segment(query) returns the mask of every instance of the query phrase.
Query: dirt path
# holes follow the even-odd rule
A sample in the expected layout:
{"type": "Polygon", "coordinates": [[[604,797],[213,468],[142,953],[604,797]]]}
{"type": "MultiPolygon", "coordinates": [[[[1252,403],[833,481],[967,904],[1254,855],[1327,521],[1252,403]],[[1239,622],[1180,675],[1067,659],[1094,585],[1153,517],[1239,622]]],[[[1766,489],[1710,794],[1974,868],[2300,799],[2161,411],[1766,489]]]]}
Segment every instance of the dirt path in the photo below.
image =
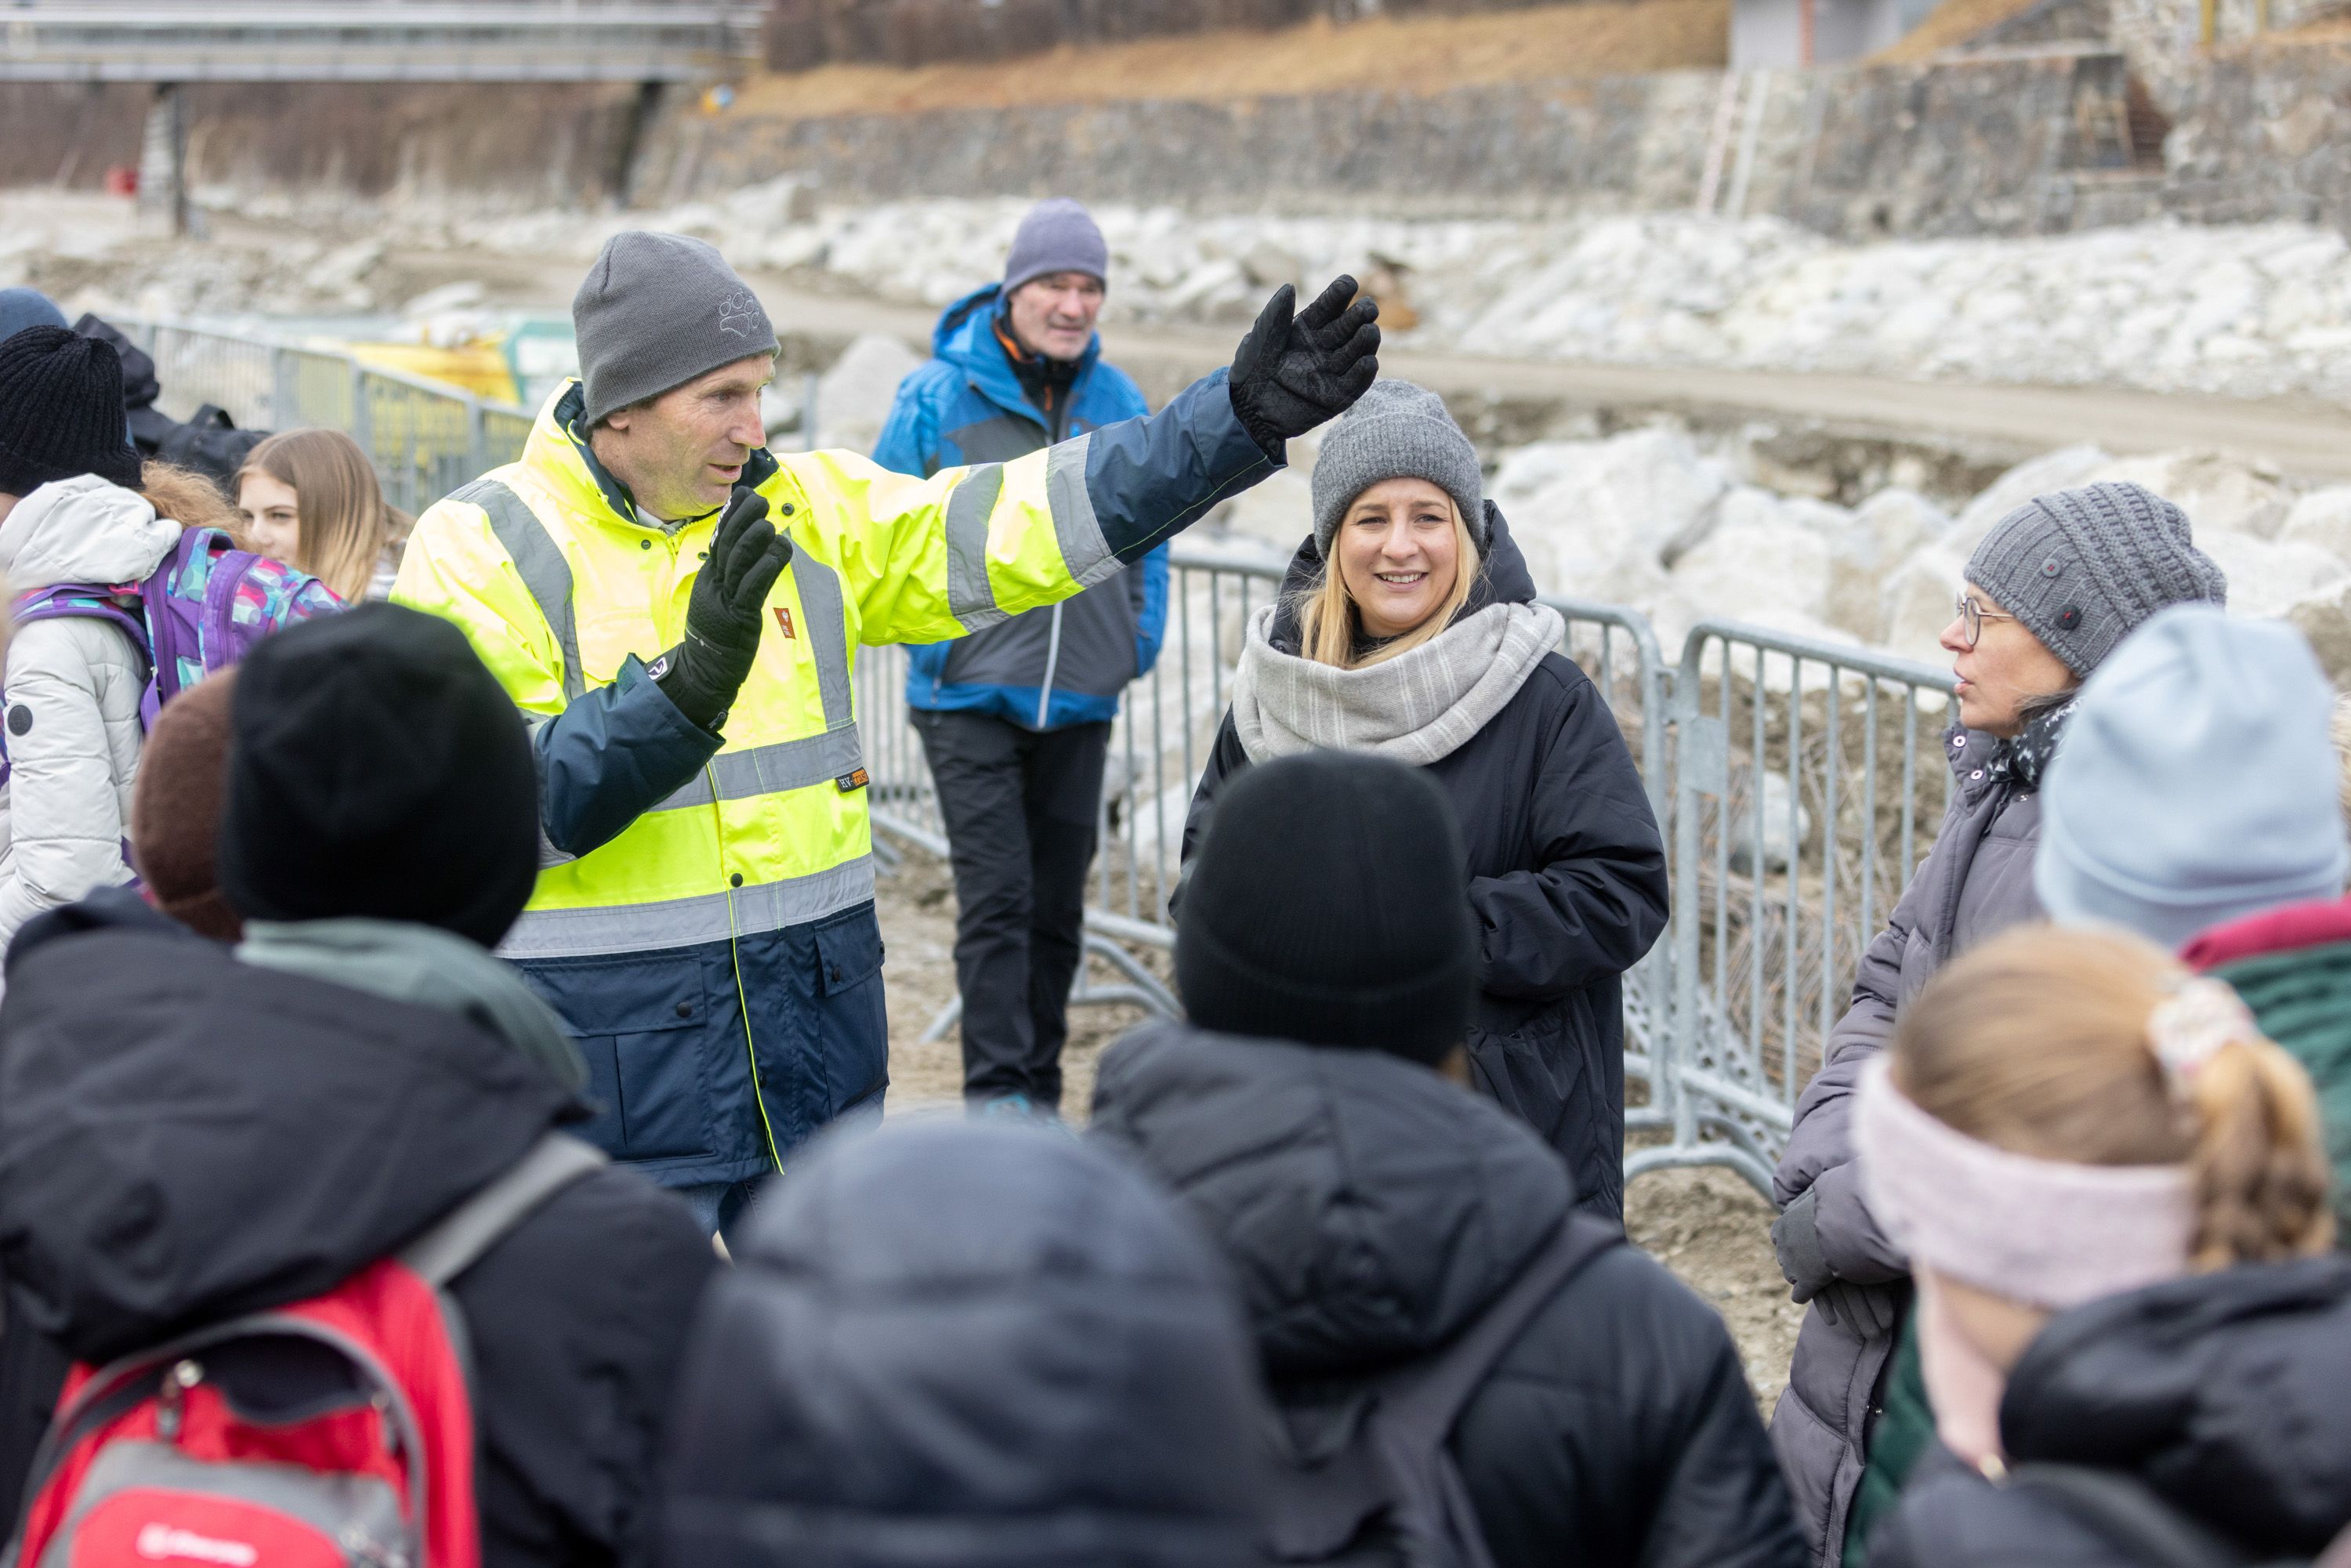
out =
{"type": "MultiPolygon", "coordinates": [[[[1771,1209],[1742,1180],[1720,1171],[1668,1171],[1644,1177],[1628,1193],[1628,1228],[1633,1238],[1723,1313],[1740,1347],[1750,1384],[1767,1413],[1783,1385],[1802,1310],[1790,1304],[1768,1240],[1771,1209]]],[[[956,994],[951,959],[955,899],[944,864],[916,851],[880,883],[880,915],[888,952],[884,973],[892,1028],[892,1113],[952,1105],[960,1095],[960,1056],[954,1030],[937,1042],[922,1044],[919,1036],[956,994]]],[[[1112,1006],[1073,1009],[1071,1046],[1065,1055],[1066,1112],[1081,1123],[1092,1096],[1095,1063],[1102,1051],[1144,1017],[1136,1008],[1112,1006]]]]}

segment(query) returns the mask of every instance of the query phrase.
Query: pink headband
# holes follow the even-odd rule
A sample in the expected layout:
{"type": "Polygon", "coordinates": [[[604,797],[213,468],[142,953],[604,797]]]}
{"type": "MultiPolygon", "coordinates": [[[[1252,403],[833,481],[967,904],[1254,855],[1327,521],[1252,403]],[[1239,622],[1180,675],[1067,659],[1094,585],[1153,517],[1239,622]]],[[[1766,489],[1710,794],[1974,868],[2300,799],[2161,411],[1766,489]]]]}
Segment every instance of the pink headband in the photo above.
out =
{"type": "Polygon", "coordinates": [[[1916,1264],[2006,1298],[2058,1311],[2185,1274],[2195,1219],[2189,1173],[2183,1166],[2099,1166],[2039,1159],[2000,1149],[1962,1134],[1913,1103],[1892,1082],[1883,1057],[1864,1068],[1853,1124],[1863,1188],[1871,1214],[1916,1264]]]}

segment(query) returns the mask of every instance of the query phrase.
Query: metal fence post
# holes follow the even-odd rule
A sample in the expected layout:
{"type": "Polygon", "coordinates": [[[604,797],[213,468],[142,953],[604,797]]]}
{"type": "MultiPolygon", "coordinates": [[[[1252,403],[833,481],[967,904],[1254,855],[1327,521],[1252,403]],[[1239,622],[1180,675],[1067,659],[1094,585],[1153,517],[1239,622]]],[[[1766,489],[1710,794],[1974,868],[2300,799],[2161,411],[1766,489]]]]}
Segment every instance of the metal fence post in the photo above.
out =
{"type": "Polygon", "coordinates": [[[298,399],[294,382],[296,369],[293,356],[282,346],[274,346],[271,350],[271,426],[273,430],[288,429],[298,423],[298,399]]]}

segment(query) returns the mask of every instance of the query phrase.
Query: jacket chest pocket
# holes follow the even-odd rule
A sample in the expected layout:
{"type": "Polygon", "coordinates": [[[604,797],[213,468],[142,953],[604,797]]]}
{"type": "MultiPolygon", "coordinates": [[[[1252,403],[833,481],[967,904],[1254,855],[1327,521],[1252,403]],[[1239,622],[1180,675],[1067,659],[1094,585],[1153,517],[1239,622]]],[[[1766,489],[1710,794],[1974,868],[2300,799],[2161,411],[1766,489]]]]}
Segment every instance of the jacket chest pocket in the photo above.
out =
{"type": "Polygon", "coordinates": [[[632,959],[595,958],[535,961],[529,966],[575,1030],[590,1078],[588,1096],[599,1108],[598,1116],[582,1130],[586,1136],[620,1158],[644,1160],[707,1154],[714,1147],[704,1067],[704,1040],[712,1024],[701,967],[691,954],[632,959]]]}

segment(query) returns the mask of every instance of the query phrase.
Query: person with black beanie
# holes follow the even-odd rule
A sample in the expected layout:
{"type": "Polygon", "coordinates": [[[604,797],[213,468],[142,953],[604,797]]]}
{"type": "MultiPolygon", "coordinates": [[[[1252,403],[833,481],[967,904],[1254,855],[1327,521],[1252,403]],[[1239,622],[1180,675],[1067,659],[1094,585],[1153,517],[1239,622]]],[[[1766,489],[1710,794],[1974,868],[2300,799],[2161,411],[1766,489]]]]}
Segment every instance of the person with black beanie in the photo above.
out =
{"type": "MultiPolygon", "coordinates": [[[[559,1019],[489,951],[526,904],[537,863],[536,770],[520,715],[460,632],[417,611],[373,604],[273,634],[240,664],[230,706],[228,777],[215,864],[222,893],[246,923],[235,949],[161,923],[144,906],[93,898],[29,929],[11,951],[0,1020],[0,1271],[14,1284],[7,1310],[80,1362],[107,1361],[223,1317],[306,1300],[398,1249],[559,1127],[580,1125],[614,1084],[590,1079],[559,1019]]],[[[651,1563],[654,1465],[688,1323],[716,1256],[686,1207],[632,1171],[605,1164],[547,1200],[454,1282],[473,1363],[485,1568],[651,1563]]],[[[0,1361],[0,1419],[27,1405],[0,1361]]]]}
{"type": "Polygon", "coordinates": [[[128,490],[139,485],[142,459],[130,443],[122,403],[122,371],[119,354],[110,343],[78,336],[62,326],[35,326],[0,340],[0,520],[17,501],[44,484],[90,474],[128,490]]]}
{"type": "MultiPolygon", "coordinates": [[[[132,879],[123,850],[144,739],[141,711],[150,675],[146,652],[128,627],[86,614],[22,622],[8,641],[0,690],[5,691],[5,766],[0,768],[0,945],[39,915],[132,879]]],[[[169,557],[182,528],[140,492],[142,463],[126,441],[121,407],[121,370],[114,349],[54,326],[34,326],[0,340],[0,574],[14,595],[29,596],[68,584],[126,584],[143,581],[169,557]]]]}
{"type": "Polygon", "coordinates": [[[1806,1554],[1731,1337],[1714,1312],[1600,1218],[1581,1213],[1564,1160],[1527,1125],[1460,1083],[1477,992],[1478,927],[1460,876],[1463,840],[1445,792],[1426,770],[1365,754],[1313,749],[1248,769],[1226,789],[1196,857],[1176,938],[1176,976],[1189,1021],[1145,1025],[1102,1058],[1090,1134],[1135,1157],[1166,1185],[1232,1264],[1296,1469],[1344,1443],[1370,1393],[1436,1364],[1557,1249],[1581,1239],[1587,1259],[1499,1346],[1443,1430],[1494,1568],[1570,1563],[1604,1568],[1801,1568],[1806,1554]]]}

